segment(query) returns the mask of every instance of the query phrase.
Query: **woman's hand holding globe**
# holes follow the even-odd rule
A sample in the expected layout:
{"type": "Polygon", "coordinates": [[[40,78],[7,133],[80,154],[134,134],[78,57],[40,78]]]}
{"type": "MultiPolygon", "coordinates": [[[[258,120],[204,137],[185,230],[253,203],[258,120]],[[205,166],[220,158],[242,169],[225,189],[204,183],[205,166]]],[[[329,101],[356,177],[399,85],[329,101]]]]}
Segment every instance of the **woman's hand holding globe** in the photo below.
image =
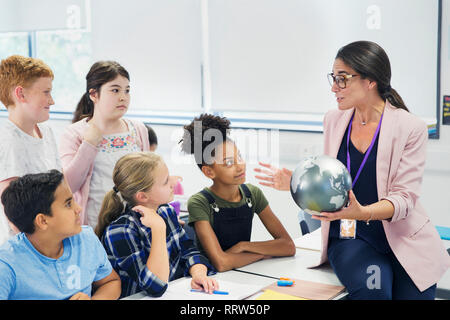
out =
{"type": "Polygon", "coordinates": [[[345,207],[338,211],[332,212],[321,212],[320,216],[312,215],[312,218],[317,220],[324,221],[331,221],[345,219],[349,219],[362,220],[366,221],[370,220],[371,215],[368,207],[362,206],[357,200],[352,189],[349,192],[349,202],[347,207],[345,207]]]}
{"type": "Polygon", "coordinates": [[[329,221],[345,219],[370,220],[371,214],[368,207],[360,205],[351,189],[352,185],[351,177],[344,165],[336,159],[328,156],[319,156],[304,158],[297,166],[294,172],[284,168],[280,169],[270,164],[258,162],[264,168],[255,168],[254,171],[265,175],[255,175],[261,185],[268,186],[278,190],[286,191],[290,190],[294,200],[301,209],[312,215],[314,219],[325,221],[329,221]]]}

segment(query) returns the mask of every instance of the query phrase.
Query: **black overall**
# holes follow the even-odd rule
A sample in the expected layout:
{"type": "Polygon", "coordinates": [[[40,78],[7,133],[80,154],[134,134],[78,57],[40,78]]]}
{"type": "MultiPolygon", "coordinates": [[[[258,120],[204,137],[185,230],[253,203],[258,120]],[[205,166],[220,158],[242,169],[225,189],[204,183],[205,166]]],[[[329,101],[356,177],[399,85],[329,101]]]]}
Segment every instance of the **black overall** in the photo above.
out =
{"type": "Polygon", "coordinates": [[[208,191],[202,190],[201,192],[208,201],[212,209],[213,219],[213,229],[219,242],[223,251],[227,250],[236,244],[241,241],[250,241],[252,228],[253,212],[251,198],[251,192],[245,184],[242,184],[241,187],[245,195],[245,204],[236,208],[219,208],[216,203],[212,195],[207,192],[208,191]]]}

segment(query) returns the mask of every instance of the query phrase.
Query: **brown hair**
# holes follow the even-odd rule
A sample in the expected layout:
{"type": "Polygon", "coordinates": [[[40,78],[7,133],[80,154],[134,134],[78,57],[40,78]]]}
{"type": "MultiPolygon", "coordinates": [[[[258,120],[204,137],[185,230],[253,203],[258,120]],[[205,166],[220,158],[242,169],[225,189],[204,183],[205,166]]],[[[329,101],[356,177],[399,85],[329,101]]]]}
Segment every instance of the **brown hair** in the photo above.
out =
{"type": "Polygon", "coordinates": [[[152,174],[159,164],[163,163],[162,158],[157,154],[150,152],[138,152],[125,155],[118,160],[113,171],[113,176],[114,188],[106,194],[101,207],[97,225],[94,232],[101,238],[107,226],[122,215],[124,207],[124,201],[131,206],[136,206],[135,195],[141,191],[148,191],[154,184],[154,178],[152,174]]]}
{"type": "Polygon", "coordinates": [[[98,61],[92,65],[86,77],[86,91],[81,98],[76,108],[72,122],[72,124],[84,118],[92,118],[94,111],[94,105],[90,97],[90,90],[93,90],[99,94],[101,88],[104,84],[113,80],[120,75],[130,80],[129,74],[125,68],[115,61],[98,61]]]}
{"type": "Polygon", "coordinates": [[[355,41],[339,49],[335,59],[341,59],[345,64],[349,66],[361,75],[361,78],[367,78],[377,82],[378,95],[385,101],[389,101],[392,106],[409,111],[399,93],[390,85],[391,77],[391,67],[389,59],[383,48],[374,42],[366,41],[355,41]]]}
{"type": "Polygon", "coordinates": [[[14,101],[11,95],[12,90],[17,86],[28,87],[36,80],[43,77],[48,77],[54,79],[54,75],[49,66],[39,59],[17,55],[13,55],[1,61],[0,66],[0,101],[4,104],[7,109],[10,106],[14,105],[14,101]]]}

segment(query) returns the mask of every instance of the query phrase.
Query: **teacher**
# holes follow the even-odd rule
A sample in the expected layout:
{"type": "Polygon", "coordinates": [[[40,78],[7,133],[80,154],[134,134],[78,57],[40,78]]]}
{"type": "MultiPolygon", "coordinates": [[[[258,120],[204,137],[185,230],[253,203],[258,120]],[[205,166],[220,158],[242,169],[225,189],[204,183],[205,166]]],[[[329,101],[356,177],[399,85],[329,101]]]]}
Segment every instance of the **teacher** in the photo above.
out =
{"type": "MultiPolygon", "coordinates": [[[[450,258],[436,230],[418,199],[424,171],[428,133],[426,123],[409,112],[401,97],[391,86],[391,69],[388,56],[378,44],[367,41],[357,41],[343,47],[337,52],[332,71],[328,76],[339,109],[327,112],[324,118],[324,153],[337,159],[347,166],[353,181],[353,187],[349,194],[350,204],[338,212],[325,212],[312,217],[321,221],[322,245],[320,265],[328,259],[338,278],[348,290],[350,299],[434,299],[437,282],[450,266],[450,258]]],[[[289,190],[292,172],[285,168],[279,169],[264,163],[260,163],[263,167],[254,170],[265,175],[255,177],[261,180],[260,184],[280,190],[289,190]]]]}

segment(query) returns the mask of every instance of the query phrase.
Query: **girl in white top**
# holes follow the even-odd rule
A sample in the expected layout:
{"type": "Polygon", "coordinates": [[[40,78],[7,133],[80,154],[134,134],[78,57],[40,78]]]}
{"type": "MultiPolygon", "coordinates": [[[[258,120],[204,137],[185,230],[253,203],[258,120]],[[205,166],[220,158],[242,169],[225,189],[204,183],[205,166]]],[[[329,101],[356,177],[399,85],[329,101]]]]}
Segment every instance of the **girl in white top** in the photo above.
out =
{"type": "Polygon", "coordinates": [[[81,217],[83,224],[88,224],[95,229],[104,195],[113,187],[112,174],[116,161],[126,154],[139,151],[149,151],[148,133],[145,125],[141,122],[123,119],[130,102],[130,95],[129,74],[121,65],[113,61],[101,61],[94,64],[86,76],[87,88],[78,105],[74,115],[73,124],[68,127],[63,134],[60,146],[60,153],[66,179],[74,195],[75,200],[81,205],[82,209],[81,217]]]}
{"type": "MultiPolygon", "coordinates": [[[[42,123],[49,119],[49,109],[54,103],[51,95],[52,83],[54,76],[52,71],[42,60],[15,55],[1,61],[0,66],[0,100],[8,111],[8,119],[1,124],[0,132],[0,196],[7,187],[11,181],[26,174],[45,172],[52,169],[62,170],[58,154],[57,147],[53,133],[50,127],[42,123]]],[[[15,227],[8,222],[0,204],[0,245],[14,234],[15,227]]]]}

